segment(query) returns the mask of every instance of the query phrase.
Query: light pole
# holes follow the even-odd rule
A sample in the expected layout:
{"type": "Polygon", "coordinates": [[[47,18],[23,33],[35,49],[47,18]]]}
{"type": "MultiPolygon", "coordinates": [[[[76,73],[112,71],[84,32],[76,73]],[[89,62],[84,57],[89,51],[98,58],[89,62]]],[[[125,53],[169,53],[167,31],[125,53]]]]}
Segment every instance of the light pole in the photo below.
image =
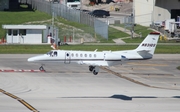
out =
{"type": "Polygon", "coordinates": [[[133,8],[131,16],[131,37],[132,39],[134,35],[134,31],[135,17],[135,0],[133,0],[133,8]]]}

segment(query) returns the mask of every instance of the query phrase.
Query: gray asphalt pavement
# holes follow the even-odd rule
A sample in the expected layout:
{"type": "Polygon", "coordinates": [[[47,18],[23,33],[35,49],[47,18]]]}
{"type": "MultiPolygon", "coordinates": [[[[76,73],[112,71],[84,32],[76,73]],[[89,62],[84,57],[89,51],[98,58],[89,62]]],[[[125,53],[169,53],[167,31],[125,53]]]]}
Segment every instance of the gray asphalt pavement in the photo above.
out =
{"type": "MultiPolygon", "coordinates": [[[[96,76],[88,71],[88,66],[84,66],[75,64],[70,64],[66,65],[58,63],[46,63],[45,68],[48,72],[0,72],[0,112],[30,112],[34,109],[41,112],[111,112],[117,112],[121,111],[136,112],[179,112],[180,108],[179,106],[180,100],[180,89],[179,87],[180,71],[175,68],[180,65],[180,55],[178,54],[170,55],[172,54],[156,54],[152,60],[139,61],[133,62],[128,62],[122,65],[114,66],[107,69],[113,70],[113,71],[134,80],[129,80],[124,77],[120,77],[109,72],[105,70],[101,69],[99,74],[96,76]],[[150,87],[137,83],[137,81],[152,86],[150,87]],[[10,94],[11,94],[19,98],[13,98],[10,94]],[[28,103],[19,102],[23,100],[28,103]],[[9,92],[8,94],[4,92],[3,91],[9,92]]],[[[41,65],[37,63],[28,63],[26,59],[36,54],[0,54],[0,69],[38,69],[41,65]]]]}

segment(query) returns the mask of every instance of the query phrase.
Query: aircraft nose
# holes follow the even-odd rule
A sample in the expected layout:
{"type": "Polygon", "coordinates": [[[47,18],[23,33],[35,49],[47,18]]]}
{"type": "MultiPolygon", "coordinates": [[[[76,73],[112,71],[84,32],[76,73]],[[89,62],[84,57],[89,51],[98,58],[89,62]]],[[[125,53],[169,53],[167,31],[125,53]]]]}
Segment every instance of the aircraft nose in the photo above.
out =
{"type": "Polygon", "coordinates": [[[34,57],[30,57],[32,58],[28,58],[28,62],[33,62],[34,60],[35,62],[34,57]]]}

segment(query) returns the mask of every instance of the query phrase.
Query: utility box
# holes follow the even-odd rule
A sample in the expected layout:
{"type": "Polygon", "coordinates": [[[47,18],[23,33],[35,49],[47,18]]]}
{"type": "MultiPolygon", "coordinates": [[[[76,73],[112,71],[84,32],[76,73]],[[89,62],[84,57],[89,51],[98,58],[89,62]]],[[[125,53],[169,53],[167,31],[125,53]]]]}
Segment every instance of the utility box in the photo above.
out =
{"type": "Polygon", "coordinates": [[[174,27],[175,27],[173,23],[175,22],[175,19],[167,19],[169,20],[165,20],[165,25],[164,30],[171,31],[169,32],[174,32],[174,27]]]}

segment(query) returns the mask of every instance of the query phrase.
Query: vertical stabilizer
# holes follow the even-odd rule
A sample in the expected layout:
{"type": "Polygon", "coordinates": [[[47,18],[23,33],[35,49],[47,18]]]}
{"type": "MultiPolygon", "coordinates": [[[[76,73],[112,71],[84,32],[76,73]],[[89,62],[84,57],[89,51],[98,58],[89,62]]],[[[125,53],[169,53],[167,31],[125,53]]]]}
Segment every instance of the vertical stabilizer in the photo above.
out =
{"type": "Polygon", "coordinates": [[[149,34],[143,41],[135,50],[144,58],[152,58],[153,54],[154,54],[157,43],[160,35],[160,33],[154,32],[153,32],[149,34]]]}

